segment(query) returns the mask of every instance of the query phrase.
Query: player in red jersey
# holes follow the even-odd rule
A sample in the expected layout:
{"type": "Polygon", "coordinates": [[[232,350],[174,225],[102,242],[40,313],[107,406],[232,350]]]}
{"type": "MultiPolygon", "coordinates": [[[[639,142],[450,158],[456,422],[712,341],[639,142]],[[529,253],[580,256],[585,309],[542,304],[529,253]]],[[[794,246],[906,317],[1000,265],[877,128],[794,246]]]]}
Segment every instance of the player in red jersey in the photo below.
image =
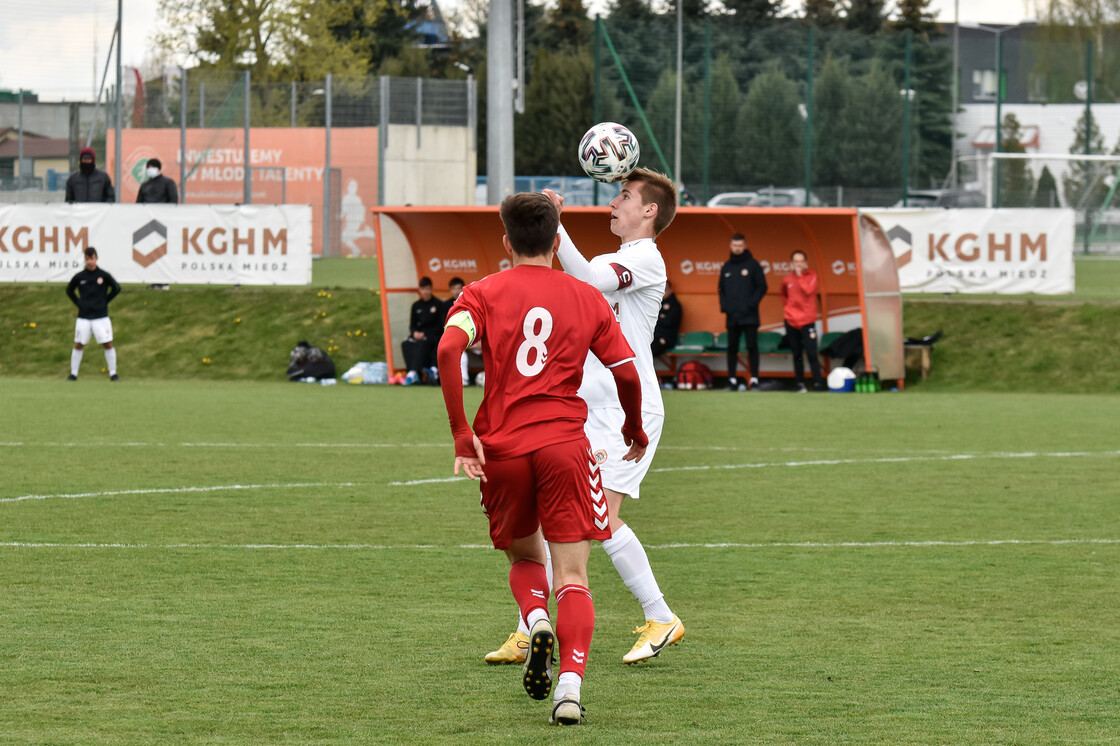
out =
{"type": "Polygon", "coordinates": [[[583,720],[580,692],[594,625],[594,608],[588,586],[586,566],[591,541],[610,538],[607,506],[594,456],[583,430],[588,407],[577,394],[589,350],[612,371],[626,416],[622,432],[629,449],[626,459],[640,460],[649,441],[641,426],[641,387],[633,353],[600,291],[551,267],[558,242],[559,211],[544,194],[521,193],[504,199],[500,214],[506,231],[503,241],[514,267],[469,285],[451,308],[438,351],[441,384],[455,443],[455,471],[481,480],[482,505],[488,517],[492,544],[510,557],[510,588],[530,628],[530,649],[523,668],[523,685],[533,699],[545,699],[552,689],[551,653],[559,637],[560,667],[551,722],[576,725],[583,720]],[[459,363],[461,352],[476,341],[481,341],[487,387],[471,431],[464,411],[459,363]],[[554,633],[548,614],[549,585],[546,575],[544,541],[550,544],[558,614],[554,633]]]}

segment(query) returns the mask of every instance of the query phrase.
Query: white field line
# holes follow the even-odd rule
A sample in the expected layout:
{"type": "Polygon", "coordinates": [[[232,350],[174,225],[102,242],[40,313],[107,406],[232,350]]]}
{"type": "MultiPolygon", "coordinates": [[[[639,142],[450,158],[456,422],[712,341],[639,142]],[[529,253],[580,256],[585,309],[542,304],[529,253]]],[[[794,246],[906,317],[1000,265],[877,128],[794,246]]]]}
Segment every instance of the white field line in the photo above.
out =
{"type": "Polygon", "coordinates": [[[35,494],[4,498],[0,498],[0,503],[6,503],[36,500],[63,499],[73,499],[130,495],[197,493],[265,489],[284,489],[318,487],[339,487],[354,486],[358,483],[347,482],[329,483],[289,483],[234,485],[202,486],[171,488],[157,488],[88,492],[80,493],[35,494]]]}
{"type": "Polygon", "coordinates": [[[99,448],[132,447],[234,448],[415,448],[450,448],[454,446],[451,442],[441,443],[249,443],[227,442],[122,442],[46,442],[10,441],[0,443],[0,447],[48,447],[75,448],[94,447],[99,448]]]}
{"type": "MultiPolygon", "coordinates": [[[[944,540],[910,541],[846,542],[687,543],[680,543],[646,546],[646,550],[691,549],[764,549],[805,548],[813,549],[886,548],[907,548],[1027,546],[1108,545],[1120,545],[1120,539],[1085,538],[1081,539],[1026,540],[1016,539],[950,541],[944,540]]],[[[105,549],[185,549],[208,550],[366,550],[373,551],[406,550],[492,550],[491,545],[467,544],[442,546],[422,544],[414,545],[344,544],[281,544],[277,543],[237,544],[174,543],[168,544],[93,542],[0,542],[1,548],[82,548],[105,549]]]]}
{"type": "MultiPolygon", "coordinates": [[[[1120,456],[1120,449],[1100,451],[1041,452],[1003,452],[917,456],[906,456],[854,459],[826,459],[717,465],[676,466],[649,469],[654,473],[664,473],[684,471],[704,471],[817,466],[960,461],[996,459],[1065,458],[1078,457],[1111,457],[1120,456]]],[[[416,480],[388,482],[389,486],[409,486],[460,481],[466,481],[465,477],[450,477],[416,480]]]]}

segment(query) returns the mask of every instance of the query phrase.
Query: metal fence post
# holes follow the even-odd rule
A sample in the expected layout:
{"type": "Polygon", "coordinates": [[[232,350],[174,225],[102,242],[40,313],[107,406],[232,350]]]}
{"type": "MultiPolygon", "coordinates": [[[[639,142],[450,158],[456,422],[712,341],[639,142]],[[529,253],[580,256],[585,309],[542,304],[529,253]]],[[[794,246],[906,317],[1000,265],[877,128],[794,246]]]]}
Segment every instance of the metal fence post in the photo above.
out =
{"type": "MultiPolygon", "coordinates": [[[[1091,133],[1092,129],[1092,113],[1091,109],[1092,97],[1093,57],[1093,44],[1092,40],[1086,40],[1086,84],[1085,129],[1085,155],[1091,155],[1092,151],[1091,133]]],[[[1089,199],[1085,199],[1085,208],[1083,250],[1085,254],[1090,253],[1091,246],[1090,215],[1089,199]]]]}
{"type": "Polygon", "coordinates": [[[814,32],[814,26],[810,25],[808,31],[806,108],[804,146],[804,185],[805,193],[804,206],[808,207],[811,203],[813,136],[812,130],[814,113],[813,108],[814,56],[815,37],[814,32]]]}
{"type": "Polygon", "coordinates": [[[910,143],[911,81],[912,53],[912,30],[907,29],[905,39],[904,101],[903,124],[902,173],[902,201],[903,207],[908,207],[908,195],[910,171],[910,143]]]}
{"type": "Polygon", "coordinates": [[[250,117],[251,111],[250,88],[250,71],[246,70],[243,74],[243,97],[244,139],[243,155],[244,171],[244,185],[243,204],[252,204],[252,172],[250,142],[250,117]]]}
{"type": "Polygon", "coordinates": [[[332,74],[328,73],[325,79],[325,161],[323,172],[323,237],[322,256],[329,256],[333,247],[331,232],[331,137],[332,115],[332,74]]]}
{"type": "Polygon", "coordinates": [[[185,68],[180,67],[180,182],[179,189],[180,203],[186,203],[188,174],[187,165],[186,130],[187,116],[186,112],[187,106],[187,76],[185,68]]]}

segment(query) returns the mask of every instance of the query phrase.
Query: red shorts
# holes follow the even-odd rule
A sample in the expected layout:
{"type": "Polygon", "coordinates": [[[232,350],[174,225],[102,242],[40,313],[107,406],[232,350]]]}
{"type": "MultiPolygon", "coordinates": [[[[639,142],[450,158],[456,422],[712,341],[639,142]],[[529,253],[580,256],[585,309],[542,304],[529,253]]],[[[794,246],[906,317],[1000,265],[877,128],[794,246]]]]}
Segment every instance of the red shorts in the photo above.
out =
{"type": "Polygon", "coordinates": [[[560,543],[609,539],[608,512],[598,467],[587,440],[583,438],[548,446],[515,458],[500,460],[487,460],[484,470],[488,481],[481,483],[482,505],[489,519],[491,540],[496,549],[507,549],[512,540],[533,534],[540,525],[545,540],[560,543]]]}

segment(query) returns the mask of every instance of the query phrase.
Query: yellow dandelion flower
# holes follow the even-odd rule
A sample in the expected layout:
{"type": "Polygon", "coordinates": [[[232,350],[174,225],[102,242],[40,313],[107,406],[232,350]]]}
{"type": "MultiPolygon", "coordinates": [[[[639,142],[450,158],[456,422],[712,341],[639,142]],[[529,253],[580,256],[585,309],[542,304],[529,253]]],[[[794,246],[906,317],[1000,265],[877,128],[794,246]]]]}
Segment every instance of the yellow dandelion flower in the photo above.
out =
{"type": "Polygon", "coordinates": [[[34,322],[30,322],[30,325],[29,323],[30,328],[36,328],[36,323],[34,322]]]}

